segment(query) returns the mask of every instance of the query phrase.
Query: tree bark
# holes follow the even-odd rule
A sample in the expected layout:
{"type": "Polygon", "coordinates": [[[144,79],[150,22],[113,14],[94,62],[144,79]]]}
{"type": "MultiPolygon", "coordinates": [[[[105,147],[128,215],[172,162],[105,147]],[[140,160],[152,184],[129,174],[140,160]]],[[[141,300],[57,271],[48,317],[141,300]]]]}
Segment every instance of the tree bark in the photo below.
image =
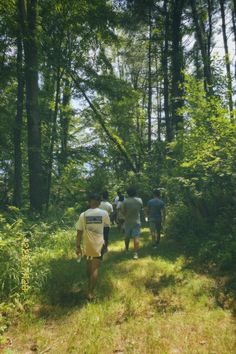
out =
{"type": "Polygon", "coordinates": [[[20,208],[22,205],[22,155],[21,144],[22,136],[21,138],[22,132],[23,111],[24,91],[24,84],[23,61],[23,55],[22,36],[22,32],[20,22],[20,10],[18,7],[18,23],[17,46],[17,107],[15,121],[14,130],[13,135],[14,133],[14,184],[13,203],[16,207],[20,208]]]}
{"type": "Polygon", "coordinates": [[[207,50],[207,48],[204,29],[200,24],[195,0],[190,0],[190,2],[192,10],[193,19],[196,30],[196,34],[199,45],[199,46],[201,53],[203,62],[204,80],[204,84],[205,90],[207,95],[212,95],[213,93],[212,82],[212,78],[210,60],[209,53],[207,50]]]}
{"type": "Polygon", "coordinates": [[[234,76],[236,80],[236,17],[234,12],[232,10],[232,22],[233,26],[234,38],[234,49],[235,53],[234,68],[234,76]]]}
{"type": "Polygon", "coordinates": [[[149,29],[148,48],[148,148],[149,152],[151,150],[152,138],[152,25],[151,20],[152,22],[151,11],[151,5],[149,8],[149,29]]]}
{"type": "Polygon", "coordinates": [[[222,32],[224,45],[225,55],[225,61],[227,77],[227,92],[229,108],[231,116],[231,119],[233,116],[233,108],[232,89],[232,80],[230,68],[230,59],[228,47],[227,35],[226,30],[225,11],[224,4],[224,0],[220,0],[220,6],[222,22],[222,32]]]}
{"type": "Polygon", "coordinates": [[[26,105],[28,134],[28,154],[29,176],[29,184],[30,206],[31,210],[41,212],[42,208],[43,200],[42,165],[41,156],[41,123],[39,114],[38,97],[39,90],[38,83],[38,57],[37,32],[36,28],[37,24],[37,0],[26,0],[26,4],[24,0],[19,0],[22,21],[23,35],[23,40],[25,59],[25,73],[26,95],[26,105]]]}
{"type": "Polygon", "coordinates": [[[171,100],[172,98],[172,119],[174,127],[176,131],[183,127],[183,116],[177,111],[182,107],[183,103],[183,99],[182,98],[183,94],[183,90],[181,86],[183,82],[183,76],[182,72],[183,66],[182,39],[181,30],[181,20],[183,8],[184,0],[176,0],[173,5],[172,20],[172,87],[171,91],[172,95],[171,100]]]}
{"type": "Polygon", "coordinates": [[[164,101],[164,111],[165,115],[166,131],[166,140],[170,142],[173,138],[173,132],[172,123],[170,115],[169,104],[169,70],[168,66],[169,46],[169,23],[168,0],[164,0],[164,14],[165,18],[164,25],[164,46],[162,49],[162,57],[163,77],[163,81],[164,89],[163,87],[164,101]]]}
{"type": "Polygon", "coordinates": [[[70,117],[69,107],[71,96],[69,81],[67,78],[65,81],[65,85],[63,90],[62,107],[61,111],[60,112],[60,117],[61,137],[61,145],[60,162],[62,169],[67,163],[67,159],[68,153],[67,148],[68,150],[68,136],[70,117]]]}
{"type": "Polygon", "coordinates": [[[208,58],[210,58],[211,52],[212,33],[212,6],[213,8],[212,0],[207,0],[208,19],[209,29],[208,33],[207,34],[207,54],[208,58]]]}
{"type": "Polygon", "coordinates": [[[48,209],[50,201],[51,184],[52,176],[53,158],[54,148],[56,137],[57,129],[57,120],[59,104],[60,94],[60,85],[61,79],[60,72],[60,68],[57,69],[56,82],[56,90],[54,108],[52,125],[51,134],[51,138],[49,152],[49,159],[47,169],[47,178],[46,199],[46,209],[48,209]]]}
{"type": "Polygon", "coordinates": [[[162,108],[161,91],[161,82],[159,83],[157,83],[157,139],[159,143],[161,140],[161,116],[162,108]]]}

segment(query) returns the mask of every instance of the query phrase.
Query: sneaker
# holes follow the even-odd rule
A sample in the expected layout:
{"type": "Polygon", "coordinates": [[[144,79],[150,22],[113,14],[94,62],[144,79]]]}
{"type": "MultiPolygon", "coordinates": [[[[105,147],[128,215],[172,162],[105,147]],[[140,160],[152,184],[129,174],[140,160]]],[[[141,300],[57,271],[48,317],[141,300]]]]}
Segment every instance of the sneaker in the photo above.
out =
{"type": "Polygon", "coordinates": [[[136,251],[133,256],[133,259],[138,259],[138,253],[136,251]]]}
{"type": "Polygon", "coordinates": [[[95,299],[95,298],[94,294],[90,293],[88,293],[87,296],[87,300],[90,301],[94,301],[95,299]]]}

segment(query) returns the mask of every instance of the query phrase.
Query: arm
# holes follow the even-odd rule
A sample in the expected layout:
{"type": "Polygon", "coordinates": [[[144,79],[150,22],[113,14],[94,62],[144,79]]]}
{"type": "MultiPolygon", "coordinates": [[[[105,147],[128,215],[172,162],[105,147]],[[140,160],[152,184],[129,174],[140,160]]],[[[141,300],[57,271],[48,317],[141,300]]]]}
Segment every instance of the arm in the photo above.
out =
{"type": "Polygon", "coordinates": [[[79,230],[77,230],[76,245],[76,253],[78,256],[82,256],[81,243],[81,242],[83,231],[79,230]]]}
{"type": "Polygon", "coordinates": [[[148,201],[146,209],[146,216],[149,220],[150,214],[150,206],[148,201]]]}
{"type": "Polygon", "coordinates": [[[164,206],[162,209],[162,216],[163,224],[165,222],[166,216],[166,211],[164,206]]]}
{"type": "Polygon", "coordinates": [[[77,233],[76,240],[76,253],[78,256],[82,256],[81,243],[82,236],[84,227],[84,219],[83,214],[81,214],[77,223],[76,224],[77,233]]]}
{"type": "Polygon", "coordinates": [[[104,217],[103,221],[105,226],[109,226],[110,228],[110,218],[108,212],[104,217]]]}
{"type": "Polygon", "coordinates": [[[144,209],[144,213],[145,221],[147,221],[148,217],[148,208],[146,207],[142,208],[144,209]]]}
{"type": "Polygon", "coordinates": [[[122,214],[125,216],[126,214],[126,206],[124,201],[121,205],[120,209],[122,214]]]}
{"type": "Polygon", "coordinates": [[[161,210],[161,214],[163,223],[165,222],[166,216],[165,204],[162,200],[161,210]]]}
{"type": "Polygon", "coordinates": [[[138,198],[138,199],[140,203],[140,218],[141,222],[144,222],[145,220],[145,212],[143,203],[141,198],[138,198]]]}

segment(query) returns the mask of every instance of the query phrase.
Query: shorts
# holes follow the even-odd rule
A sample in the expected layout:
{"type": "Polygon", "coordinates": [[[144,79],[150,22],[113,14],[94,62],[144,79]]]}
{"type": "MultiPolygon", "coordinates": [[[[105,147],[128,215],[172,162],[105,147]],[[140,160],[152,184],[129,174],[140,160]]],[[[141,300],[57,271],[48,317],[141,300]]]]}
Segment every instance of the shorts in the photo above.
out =
{"type": "Polygon", "coordinates": [[[127,238],[138,237],[140,237],[141,229],[141,225],[139,224],[133,225],[129,225],[125,224],[124,230],[125,228],[125,234],[127,238]]]}
{"type": "Polygon", "coordinates": [[[105,252],[104,253],[105,248],[105,244],[103,244],[101,251],[101,255],[99,256],[86,256],[85,254],[85,256],[87,260],[100,259],[102,261],[103,260],[103,256],[105,252]]]}
{"type": "Polygon", "coordinates": [[[90,256],[86,256],[86,259],[89,260],[97,259],[102,260],[103,259],[103,255],[96,257],[90,256]]]}
{"type": "Polygon", "coordinates": [[[151,232],[155,232],[160,233],[161,229],[161,223],[162,223],[161,219],[156,219],[158,220],[149,220],[149,227],[151,232]]]}

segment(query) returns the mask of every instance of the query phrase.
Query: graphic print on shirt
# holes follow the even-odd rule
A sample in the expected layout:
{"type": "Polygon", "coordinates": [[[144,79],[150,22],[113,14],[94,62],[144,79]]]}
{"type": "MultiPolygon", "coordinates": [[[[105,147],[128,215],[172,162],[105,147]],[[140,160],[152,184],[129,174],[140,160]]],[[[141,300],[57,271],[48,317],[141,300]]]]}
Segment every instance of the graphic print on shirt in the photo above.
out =
{"type": "Polygon", "coordinates": [[[86,216],[86,224],[102,224],[103,220],[102,222],[102,216],[86,216]]]}

